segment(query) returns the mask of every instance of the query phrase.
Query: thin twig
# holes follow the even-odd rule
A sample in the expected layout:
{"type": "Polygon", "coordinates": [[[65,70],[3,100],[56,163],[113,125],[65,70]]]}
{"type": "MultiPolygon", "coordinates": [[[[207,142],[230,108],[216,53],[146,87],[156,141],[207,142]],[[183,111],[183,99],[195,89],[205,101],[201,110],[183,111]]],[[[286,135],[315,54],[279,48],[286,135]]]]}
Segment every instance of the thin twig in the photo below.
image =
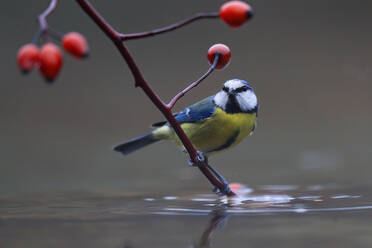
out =
{"type": "Polygon", "coordinates": [[[197,86],[207,77],[215,70],[217,63],[221,55],[220,53],[216,53],[214,58],[214,62],[213,63],[205,74],[199,78],[199,79],[192,83],[187,87],[176,95],[167,105],[170,109],[172,109],[177,101],[181,98],[188,92],[193,88],[197,86]]]}
{"type": "MultiPolygon", "coordinates": [[[[33,40],[33,43],[36,44],[39,42],[41,36],[43,36],[43,37],[45,41],[49,41],[50,37],[49,38],[50,32],[46,18],[53,12],[57,5],[58,1],[59,0],[51,0],[48,7],[38,16],[38,20],[39,24],[40,27],[33,40]]],[[[51,35],[52,37],[54,36],[52,35],[51,35]]]]}
{"type": "Polygon", "coordinates": [[[122,41],[147,37],[156,35],[171,31],[177,29],[193,22],[200,19],[214,18],[218,18],[220,13],[214,12],[211,13],[199,13],[190,18],[181,21],[162,28],[154,29],[154,30],[136,33],[128,34],[120,34],[121,39],[122,41]]]}
{"type": "MultiPolygon", "coordinates": [[[[166,105],[152,89],[144,78],[135,61],[122,41],[121,35],[114,29],[107,22],[87,0],[76,0],[81,7],[100,28],[113,42],[119,51],[129,67],[135,80],[135,86],[141,88],[154,104],[159,109],[170,124],[182,142],[189,155],[192,162],[194,162],[211,183],[223,192],[225,186],[209,169],[205,161],[200,159],[198,153],[173,115],[170,108],[166,105]]],[[[235,195],[232,191],[227,195],[231,196],[235,195]]]]}
{"type": "Polygon", "coordinates": [[[43,31],[47,29],[48,26],[46,21],[46,17],[54,10],[58,2],[58,0],[51,0],[49,5],[47,9],[38,16],[38,20],[41,28],[43,31]]]}

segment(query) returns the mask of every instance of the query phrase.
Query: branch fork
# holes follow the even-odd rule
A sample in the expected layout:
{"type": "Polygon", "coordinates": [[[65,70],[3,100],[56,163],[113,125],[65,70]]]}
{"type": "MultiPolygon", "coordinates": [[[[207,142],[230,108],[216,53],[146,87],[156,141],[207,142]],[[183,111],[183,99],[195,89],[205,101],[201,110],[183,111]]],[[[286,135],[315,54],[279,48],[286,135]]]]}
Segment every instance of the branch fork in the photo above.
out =
{"type": "MultiPolygon", "coordinates": [[[[219,53],[216,53],[212,64],[206,73],[172,98],[168,104],[164,103],[149,85],[123,41],[132,39],[143,38],[171,31],[201,19],[215,18],[219,17],[219,13],[200,13],[190,18],[166,27],[145,32],[130,34],[123,34],[115,30],[99,13],[90,3],[88,0],[76,0],[82,9],[99,27],[112,41],[122,56],[129,68],[134,78],[136,87],[140,87],[153,103],[161,112],[169,123],[183,144],[189,155],[191,162],[196,165],[207,178],[218,190],[228,196],[233,196],[236,194],[230,190],[224,181],[222,177],[216,176],[215,171],[208,165],[208,161],[200,157],[199,153],[195,148],[175,118],[171,111],[177,101],[193,88],[197,86],[214,71],[218,62],[221,57],[219,53]]],[[[45,18],[54,10],[57,4],[58,0],[51,0],[49,7],[38,17],[42,34],[48,31],[48,26],[45,18]]]]}

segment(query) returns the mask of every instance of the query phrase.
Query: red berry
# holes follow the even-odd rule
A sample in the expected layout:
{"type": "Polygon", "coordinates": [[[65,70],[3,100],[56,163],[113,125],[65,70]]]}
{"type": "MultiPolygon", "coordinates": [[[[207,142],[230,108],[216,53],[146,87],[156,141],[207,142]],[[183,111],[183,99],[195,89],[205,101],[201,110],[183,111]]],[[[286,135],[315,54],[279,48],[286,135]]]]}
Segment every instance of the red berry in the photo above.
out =
{"type": "Polygon", "coordinates": [[[59,47],[52,43],[47,43],[41,48],[40,57],[40,68],[39,68],[41,73],[47,81],[52,81],[57,77],[62,66],[62,57],[59,47]]]}
{"type": "Polygon", "coordinates": [[[207,53],[207,57],[211,65],[212,64],[213,64],[216,53],[219,53],[220,55],[219,59],[216,66],[216,69],[222,69],[227,66],[230,61],[231,53],[229,47],[223,44],[216,44],[209,48],[209,49],[207,53]]]}
{"type": "Polygon", "coordinates": [[[40,54],[39,49],[36,45],[32,44],[26,44],[19,49],[17,56],[17,62],[20,69],[23,73],[27,73],[33,69],[36,64],[40,61],[40,54]]]}
{"type": "Polygon", "coordinates": [[[79,33],[75,32],[70,32],[63,36],[62,43],[64,49],[71,54],[78,58],[82,58],[87,56],[88,54],[88,45],[86,40],[84,36],[79,33]]]}
{"type": "Polygon", "coordinates": [[[225,22],[230,26],[234,28],[238,27],[248,20],[253,16],[253,11],[250,5],[242,1],[230,1],[225,3],[221,6],[219,14],[221,19],[225,22]]]}

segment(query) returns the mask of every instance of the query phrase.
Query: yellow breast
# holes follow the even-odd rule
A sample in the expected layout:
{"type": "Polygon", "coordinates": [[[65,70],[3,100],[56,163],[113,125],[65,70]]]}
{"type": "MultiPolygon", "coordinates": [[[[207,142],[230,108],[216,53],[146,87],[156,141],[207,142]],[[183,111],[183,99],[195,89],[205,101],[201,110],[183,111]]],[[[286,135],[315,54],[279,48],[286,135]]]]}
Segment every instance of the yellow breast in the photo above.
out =
{"type": "MultiPolygon", "coordinates": [[[[219,108],[216,108],[216,112],[209,118],[202,122],[194,123],[184,123],[180,125],[196,148],[208,155],[230,148],[241,142],[246,136],[252,133],[256,125],[256,114],[240,113],[229,114],[219,108]]],[[[158,135],[158,137],[162,136],[162,138],[174,140],[178,145],[182,146],[182,144],[173,131],[168,127],[163,127],[155,131],[158,135]]]]}

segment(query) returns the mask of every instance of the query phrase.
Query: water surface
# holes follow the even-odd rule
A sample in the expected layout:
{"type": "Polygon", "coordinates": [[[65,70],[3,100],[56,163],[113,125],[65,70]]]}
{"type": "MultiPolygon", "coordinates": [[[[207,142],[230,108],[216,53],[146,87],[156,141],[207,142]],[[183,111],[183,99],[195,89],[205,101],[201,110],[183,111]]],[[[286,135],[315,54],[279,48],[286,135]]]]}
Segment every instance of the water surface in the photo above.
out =
{"type": "Polygon", "coordinates": [[[90,193],[63,194],[43,197],[39,195],[22,199],[1,199],[0,204],[0,240],[4,247],[288,247],[372,247],[372,228],[370,224],[372,215],[372,197],[368,194],[369,189],[358,188],[345,190],[341,187],[316,185],[304,187],[293,185],[265,185],[250,189],[252,192],[234,200],[218,197],[213,194],[191,194],[167,195],[126,194],[110,196],[90,193]]]}

